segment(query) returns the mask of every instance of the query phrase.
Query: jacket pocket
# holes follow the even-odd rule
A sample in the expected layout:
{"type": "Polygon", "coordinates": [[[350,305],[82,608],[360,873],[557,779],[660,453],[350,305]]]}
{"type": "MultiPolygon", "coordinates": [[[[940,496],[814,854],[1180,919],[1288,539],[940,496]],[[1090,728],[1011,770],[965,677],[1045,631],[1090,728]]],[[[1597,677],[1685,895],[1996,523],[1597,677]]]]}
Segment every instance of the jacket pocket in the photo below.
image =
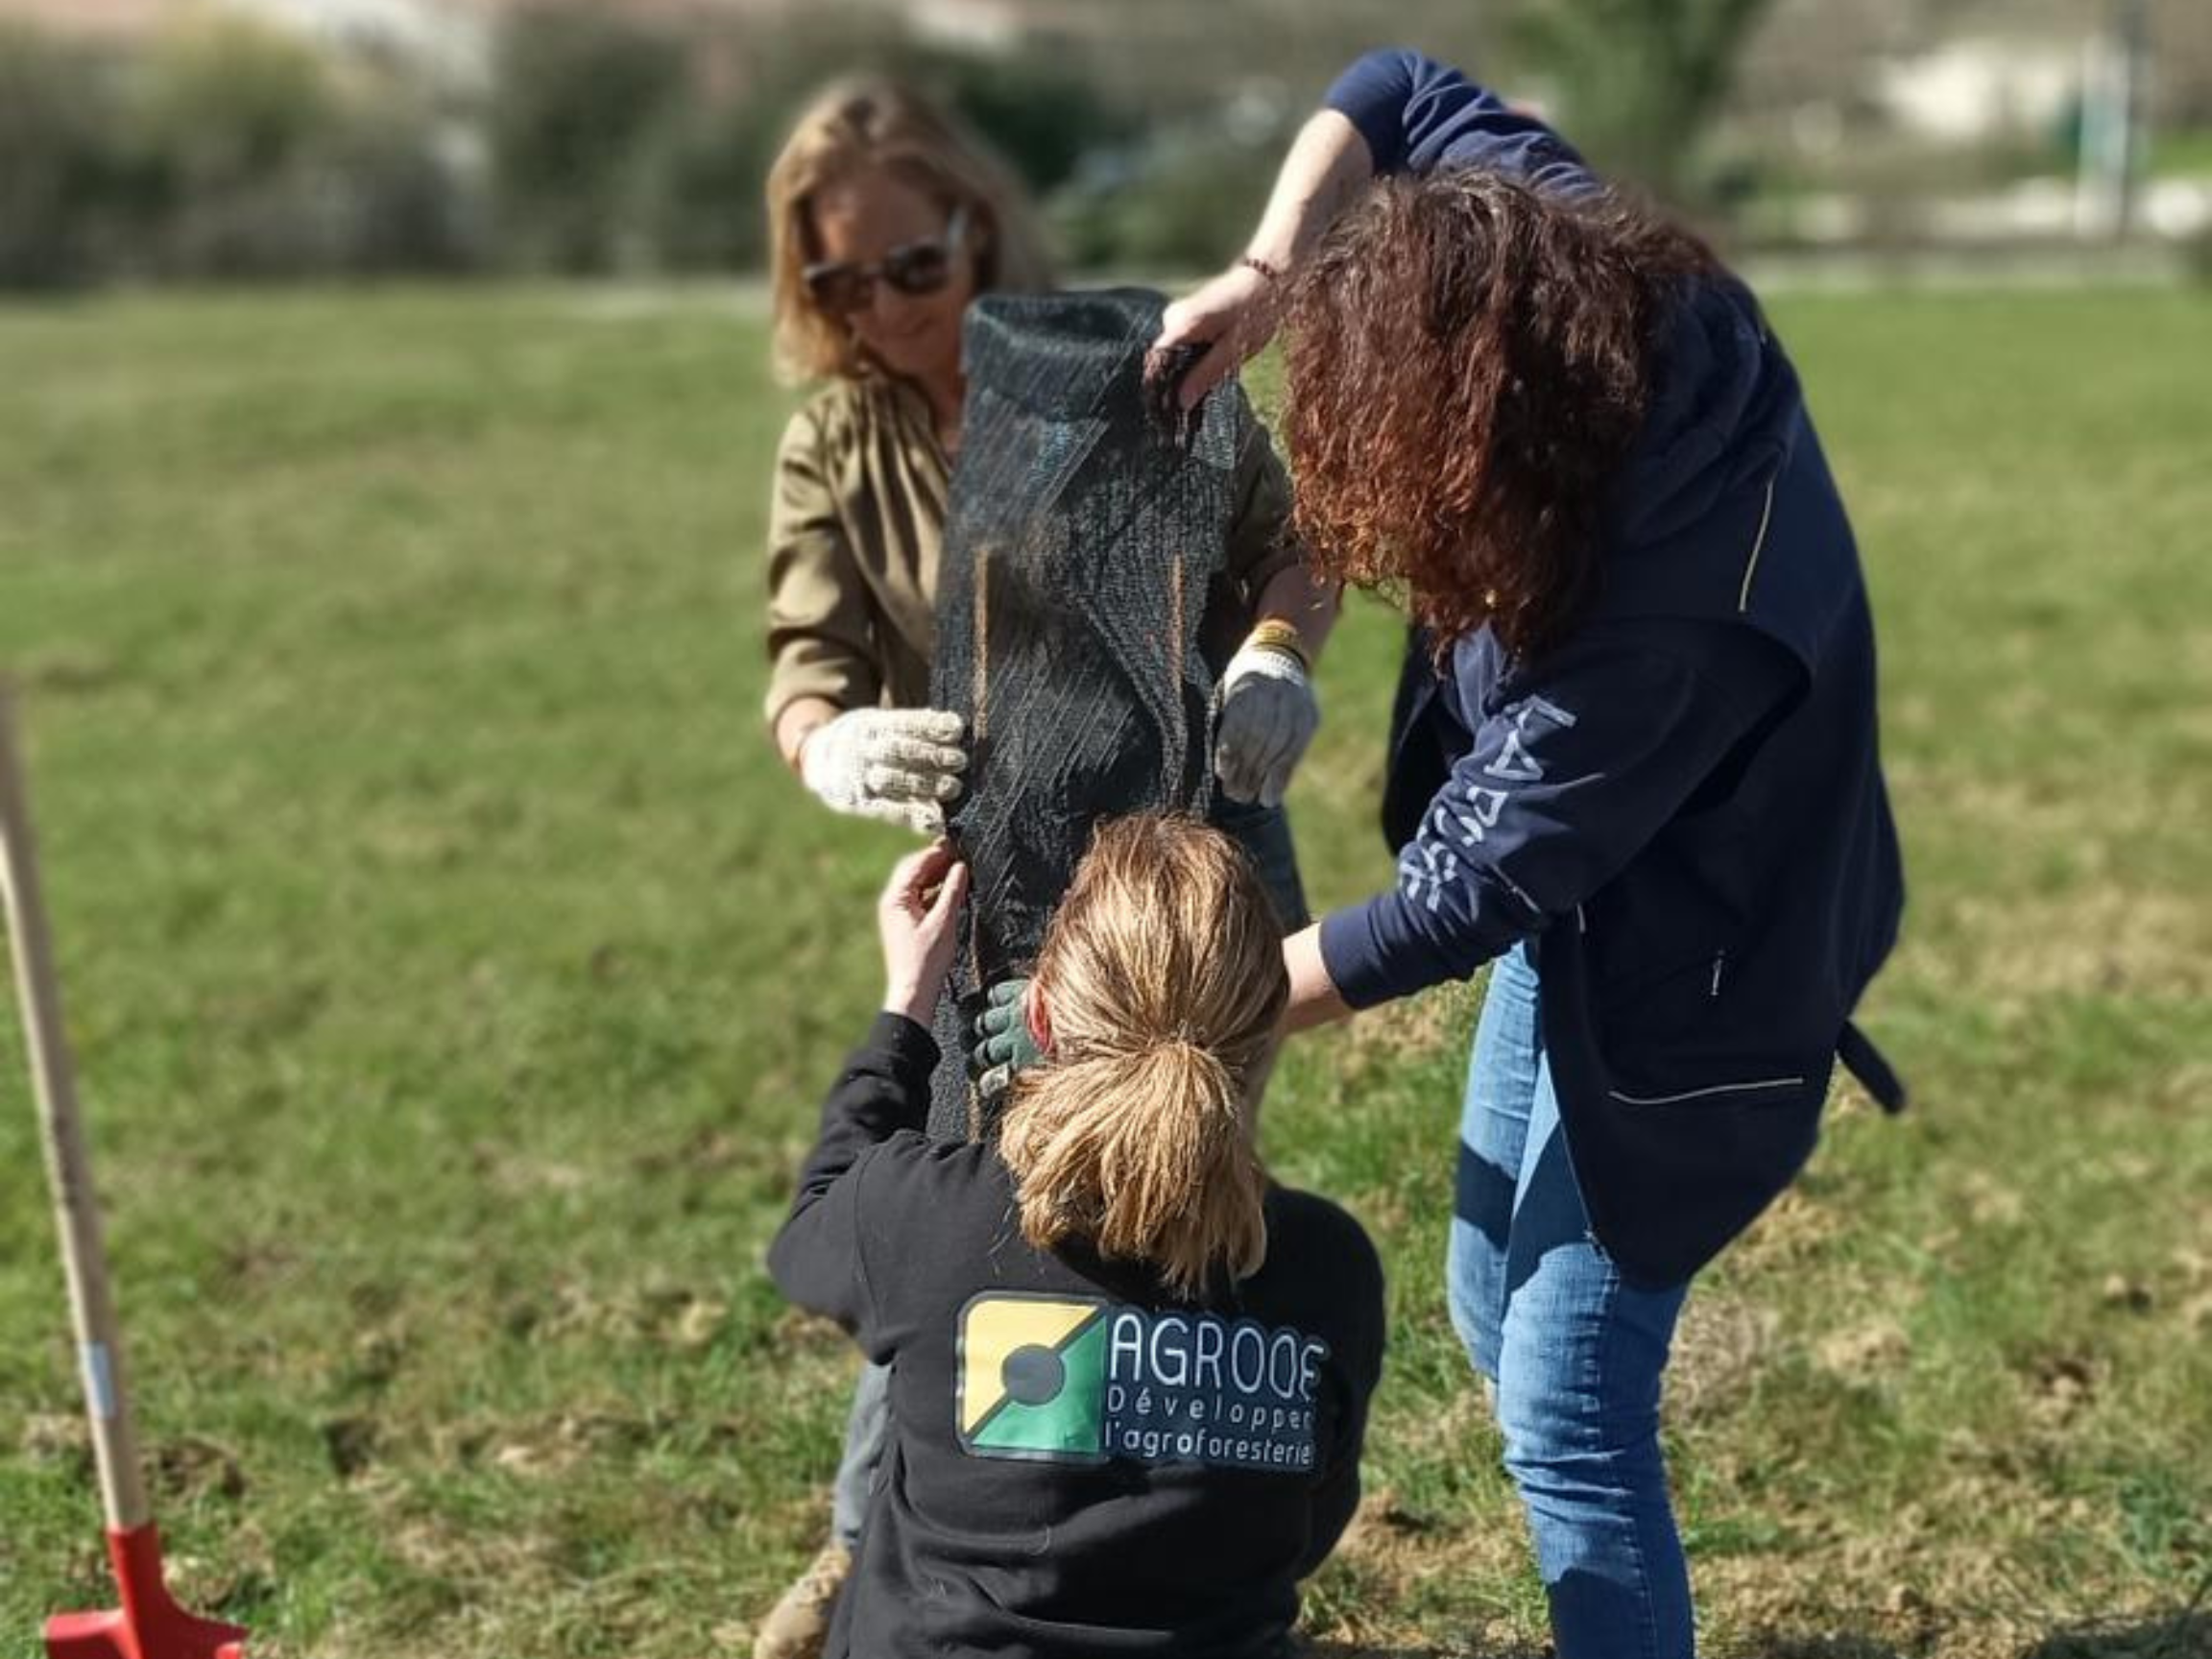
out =
{"type": "Polygon", "coordinates": [[[1707,998],[1717,998],[1727,968],[1728,950],[1724,945],[1713,944],[1690,951],[1671,952],[1664,961],[1652,963],[1630,960],[1601,965],[1595,984],[1601,999],[1608,1004],[1663,989],[1669,995],[1696,994],[1700,988],[1707,998]]]}
{"type": "Polygon", "coordinates": [[[1666,1092],[1635,1092],[1615,1088],[1607,1090],[1610,1099],[1629,1107],[1661,1107],[1708,1103],[1716,1105],[1752,1106],[1789,1100],[1810,1081],[1804,1073],[1719,1082],[1666,1092]]]}
{"type": "Polygon", "coordinates": [[[1727,1064],[1729,1047],[1741,1047],[1725,1031],[1726,994],[1732,970],[1725,947],[1710,943],[1697,950],[1647,965],[1623,963],[1594,984],[1592,1000],[1599,1042],[1610,1058],[1632,1061],[1642,1055],[1675,1057],[1662,1071],[1670,1086],[1649,1091],[1655,1094],[1673,1092],[1671,1080],[1684,1061],[1704,1071],[1696,1057],[1727,1064]]]}

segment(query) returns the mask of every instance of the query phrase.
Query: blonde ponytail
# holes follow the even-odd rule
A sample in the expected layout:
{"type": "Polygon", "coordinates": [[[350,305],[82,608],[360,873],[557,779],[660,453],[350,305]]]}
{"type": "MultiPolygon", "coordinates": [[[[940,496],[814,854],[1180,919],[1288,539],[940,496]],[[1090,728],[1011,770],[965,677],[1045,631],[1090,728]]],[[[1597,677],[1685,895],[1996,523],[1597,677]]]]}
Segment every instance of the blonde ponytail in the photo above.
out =
{"type": "Polygon", "coordinates": [[[1255,1111],[1286,990],[1273,908],[1240,852],[1219,832],[1185,819],[1140,816],[1102,828],[1049,931],[1037,968],[1053,1028],[1054,1059],[1020,1075],[1001,1127],[1000,1151],[1016,1178],[1023,1237],[1040,1249],[1081,1238],[1106,1256],[1150,1262],[1173,1292],[1195,1296],[1218,1271],[1247,1277],[1265,1259],[1264,1171],[1254,1143],[1255,1111]]]}

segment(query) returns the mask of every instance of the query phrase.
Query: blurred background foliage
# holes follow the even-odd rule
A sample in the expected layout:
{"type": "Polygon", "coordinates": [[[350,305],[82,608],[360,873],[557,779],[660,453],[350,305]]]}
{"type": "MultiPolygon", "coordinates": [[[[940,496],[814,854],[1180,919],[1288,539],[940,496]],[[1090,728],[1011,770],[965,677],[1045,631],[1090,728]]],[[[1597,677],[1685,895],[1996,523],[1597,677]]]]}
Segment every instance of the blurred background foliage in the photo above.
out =
{"type": "MultiPolygon", "coordinates": [[[[2076,202],[2099,51],[2138,42],[2128,174],[2147,190],[2212,176],[2212,11],[2196,0],[1877,0],[1842,9],[1809,0],[1346,0],[1325,7],[1277,0],[1080,6],[1072,0],[459,0],[444,7],[396,0],[0,0],[0,286],[54,289],[111,278],[206,279],[482,271],[637,275],[753,269],[762,256],[759,181],[797,106],[830,75],[866,66],[910,77],[956,107],[1028,177],[1077,268],[1204,269],[1234,252],[1289,136],[1337,67],[1367,44],[1410,39],[1551,113],[1600,163],[1739,240],[1838,244],[2079,235],[2084,223],[2076,202]]],[[[2210,182],[2196,194],[2127,204],[2116,223],[2185,242],[2212,220],[2210,182]]]]}

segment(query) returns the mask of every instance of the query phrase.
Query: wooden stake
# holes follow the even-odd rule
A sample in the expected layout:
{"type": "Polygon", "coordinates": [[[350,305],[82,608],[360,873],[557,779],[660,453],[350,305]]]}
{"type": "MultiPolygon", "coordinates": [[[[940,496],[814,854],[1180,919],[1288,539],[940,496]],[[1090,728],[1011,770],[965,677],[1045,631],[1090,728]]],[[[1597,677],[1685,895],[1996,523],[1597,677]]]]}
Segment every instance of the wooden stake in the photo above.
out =
{"type": "Polygon", "coordinates": [[[25,783],[15,741],[12,697],[0,684],[0,895],[4,895],[21,1008],[79,1352],[108,1527],[113,1531],[131,1531],[151,1520],[127,1396],[116,1320],[108,1288],[103,1233],[78,1104],[37,874],[25,783]]]}

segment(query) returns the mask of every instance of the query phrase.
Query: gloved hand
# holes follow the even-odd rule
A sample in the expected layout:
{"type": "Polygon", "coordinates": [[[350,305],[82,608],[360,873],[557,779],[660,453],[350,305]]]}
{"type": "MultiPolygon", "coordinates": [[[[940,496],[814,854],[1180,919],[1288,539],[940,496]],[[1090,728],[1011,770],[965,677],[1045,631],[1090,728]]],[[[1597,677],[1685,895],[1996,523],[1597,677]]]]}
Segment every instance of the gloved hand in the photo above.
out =
{"type": "Polygon", "coordinates": [[[1286,622],[1269,620],[1256,628],[1229,663],[1222,679],[1222,703],[1216,730],[1214,766],[1223,789],[1231,798],[1271,807],[1281,804],[1291,775],[1319,727],[1319,711],[1296,631],[1286,622]]]}
{"type": "Polygon", "coordinates": [[[943,803],[959,795],[966,762],[961,716],[945,710],[861,709],[845,711],[806,734],[800,751],[800,773],[806,786],[834,810],[905,825],[925,835],[944,832],[943,803]]]}
{"type": "Polygon", "coordinates": [[[983,1099],[992,1100],[1005,1092],[1017,1071],[1046,1057],[1029,1026],[1024,1000],[1031,981],[1026,977],[1013,977],[988,988],[985,1011],[974,1022],[974,1034],[978,1040],[970,1051],[970,1067],[983,1099]]]}

